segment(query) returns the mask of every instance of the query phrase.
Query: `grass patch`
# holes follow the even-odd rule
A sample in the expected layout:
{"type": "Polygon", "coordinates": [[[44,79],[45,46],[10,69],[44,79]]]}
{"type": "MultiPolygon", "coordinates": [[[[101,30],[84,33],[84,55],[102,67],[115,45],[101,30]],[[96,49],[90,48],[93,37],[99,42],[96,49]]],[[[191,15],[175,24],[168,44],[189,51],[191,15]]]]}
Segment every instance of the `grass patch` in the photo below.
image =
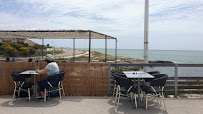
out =
{"type": "MultiPolygon", "coordinates": [[[[54,55],[61,54],[65,53],[65,51],[61,50],[55,50],[54,53],[54,55]]],[[[35,54],[33,55],[36,56],[42,56],[42,51],[41,50],[37,50],[35,54]]],[[[52,51],[44,51],[44,55],[48,54],[52,54],[52,51]]]]}

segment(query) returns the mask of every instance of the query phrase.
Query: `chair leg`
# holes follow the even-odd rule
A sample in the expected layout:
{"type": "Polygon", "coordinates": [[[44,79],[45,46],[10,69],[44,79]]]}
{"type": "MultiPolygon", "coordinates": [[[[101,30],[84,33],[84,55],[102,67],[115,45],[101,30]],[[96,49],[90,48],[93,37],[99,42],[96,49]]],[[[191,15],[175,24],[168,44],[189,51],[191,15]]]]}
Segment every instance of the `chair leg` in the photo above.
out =
{"type": "Polygon", "coordinates": [[[29,102],[30,100],[30,88],[28,88],[28,92],[29,102]]]}
{"type": "Polygon", "coordinates": [[[135,104],[136,110],[137,108],[137,101],[136,94],[134,94],[135,104]]]}
{"type": "Polygon", "coordinates": [[[165,101],[164,98],[165,98],[163,92],[162,94],[162,98],[165,111],[166,111],[165,101]]]}
{"type": "Polygon", "coordinates": [[[16,87],[14,89],[13,100],[14,102],[15,97],[16,87]]]}
{"type": "Polygon", "coordinates": [[[159,101],[159,105],[162,106],[161,97],[163,96],[159,95],[158,97],[159,101]]]}
{"type": "Polygon", "coordinates": [[[20,96],[20,86],[18,89],[18,99],[20,96]]]}
{"type": "Polygon", "coordinates": [[[65,96],[65,94],[64,89],[62,84],[62,86],[63,96],[65,96]]]}
{"type": "Polygon", "coordinates": [[[116,89],[116,85],[114,85],[113,95],[112,95],[114,99],[116,89]]]}
{"type": "Polygon", "coordinates": [[[130,92],[130,98],[132,102],[134,96],[133,92],[130,92]]]}
{"type": "Polygon", "coordinates": [[[118,90],[118,86],[117,86],[115,99],[114,100],[115,104],[117,102],[118,90]]]}
{"type": "Polygon", "coordinates": [[[44,90],[44,102],[46,102],[46,87],[44,90]]]}
{"type": "Polygon", "coordinates": [[[142,91],[140,91],[140,98],[141,102],[143,102],[144,96],[144,95],[142,91]]]}
{"type": "Polygon", "coordinates": [[[118,106],[120,98],[121,93],[120,88],[120,86],[118,86],[118,95],[117,104],[117,108],[118,110],[118,106]]]}
{"type": "Polygon", "coordinates": [[[59,87],[59,91],[60,101],[61,99],[61,89],[59,87]]]}
{"type": "Polygon", "coordinates": [[[147,108],[148,104],[148,95],[146,93],[146,111],[148,107],[147,108]]]}
{"type": "Polygon", "coordinates": [[[155,98],[156,96],[158,104],[160,105],[160,100],[158,95],[154,95],[155,98]]]}

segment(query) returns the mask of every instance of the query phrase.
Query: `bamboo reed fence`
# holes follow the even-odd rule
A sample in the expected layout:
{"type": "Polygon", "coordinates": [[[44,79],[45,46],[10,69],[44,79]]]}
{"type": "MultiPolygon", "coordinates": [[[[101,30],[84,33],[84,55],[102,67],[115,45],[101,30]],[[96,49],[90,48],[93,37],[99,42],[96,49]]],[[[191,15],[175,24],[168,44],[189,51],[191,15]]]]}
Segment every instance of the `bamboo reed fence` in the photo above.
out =
{"type": "MultiPolygon", "coordinates": [[[[67,63],[63,62],[65,63],[58,63],[60,68],[60,70],[66,71],[66,72],[63,83],[66,96],[103,96],[108,95],[108,64],[104,63],[81,63],[77,62],[73,63],[67,63]]],[[[11,74],[12,71],[18,71],[35,70],[37,67],[41,69],[45,67],[47,63],[39,62],[41,63],[31,62],[9,62],[11,63],[5,62],[0,62],[0,95],[12,95],[13,93],[14,87],[14,83],[11,74]]],[[[45,79],[46,79],[47,75],[38,75],[40,76],[36,76],[36,80],[39,81],[45,79]]],[[[33,80],[34,79],[29,80],[32,82],[33,80]]]]}

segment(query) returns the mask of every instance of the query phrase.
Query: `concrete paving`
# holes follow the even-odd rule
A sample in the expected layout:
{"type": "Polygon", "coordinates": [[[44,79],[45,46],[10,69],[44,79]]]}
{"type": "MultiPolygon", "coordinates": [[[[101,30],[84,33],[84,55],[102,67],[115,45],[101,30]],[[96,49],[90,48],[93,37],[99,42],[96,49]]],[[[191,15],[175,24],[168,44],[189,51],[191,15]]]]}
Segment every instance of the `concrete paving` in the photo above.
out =
{"type": "Polygon", "coordinates": [[[135,109],[133,102],[129,100],[124,98],[119,101],[121,102],[117,111],[111,97],[102,97],[70,96],[64,97],[62,101],[59,100],[59,98],[54,98],[50,99],[45,103],[44,104],[43,100],[39,100],[38,102],[34,101],[29,102],[27,98],[18,99],[14,101],[12,100],[12,96],[0,96],[0,114],[202,114],[203,112],[203,99],[201,98],[192,99],[186,98],[181,98],[177,99],[173,98],[166,98],[165,101],[167,111],[165,111],[163,106],[159,106],[156,100],[152,101],[153,100],[149,101],[149,107],[147,111],[143,108],[141,108],[135,109]]]}

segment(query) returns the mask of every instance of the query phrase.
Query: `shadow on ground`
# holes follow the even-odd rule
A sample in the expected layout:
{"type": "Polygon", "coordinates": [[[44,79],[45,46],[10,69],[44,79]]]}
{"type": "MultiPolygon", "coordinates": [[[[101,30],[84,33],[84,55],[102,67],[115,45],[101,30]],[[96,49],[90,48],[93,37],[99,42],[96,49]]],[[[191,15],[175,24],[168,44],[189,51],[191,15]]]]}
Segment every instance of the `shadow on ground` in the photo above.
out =
{"type": "Polygon", "coordinates": [[[44,102],[43,99],[42,99],[38,101],[28,101],[27,99],[23,99],[19,98],[21,99],[17,99],[13,101],[14,100],[7,101],[1,104],[1,106],[6,107],[37,107],[35,108],[42,107],[52,107],[57,105],[60,104],[61,101],[57,98],[53,98],[46,101],[48,102],[44,102]]]}
{"type": "Polygon", "coordinates": [[[85,99],[107,99],[110,97],[104,96],[104,97],[90,96],[67,96],[63,98],[63,101],[67,101],[76,102],[80,102],[85,99]]]}
{"type": "Polygon", "coordinates": [[[115,107],[109,109],[108,112],[111,114],[131,114],[135,113],[142,114],[168,114],[167,111],[163,110],[163,106],[161,106],[157,103],[159,102],[153,101],[149,101],[148,104],[148,110],[145,110],[145,106],[144,104],[138,108],[136,109],[133,101],[129,100],[124,98],[125,99],[120,99],[120,102],[118,106],[118,110],[117,108],[116,110],[116,105],[113,101],[114,100],[110,100],[109,99],[108,104],[113,105],[115,106],[115,107]]]}

